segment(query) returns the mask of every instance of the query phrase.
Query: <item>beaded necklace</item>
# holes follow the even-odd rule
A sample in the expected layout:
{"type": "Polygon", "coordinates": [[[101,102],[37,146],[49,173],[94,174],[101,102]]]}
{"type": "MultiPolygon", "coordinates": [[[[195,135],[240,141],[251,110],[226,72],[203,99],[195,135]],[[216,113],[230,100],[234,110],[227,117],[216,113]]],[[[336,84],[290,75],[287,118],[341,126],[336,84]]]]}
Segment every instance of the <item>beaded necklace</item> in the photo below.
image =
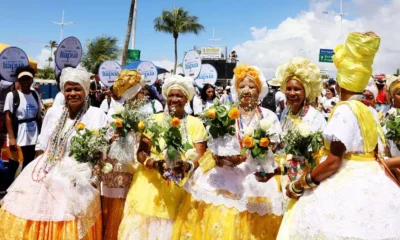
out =
{"type": "Polygon", "coordinates": [[[282,127],[282,128],[284,131],[288,128],[287,127],[291,126],[291,122],[289,125],[288,120],[289,117],[295,119],[300,119],[304,118],[308,111],[310,107],[309,105],[305,105],[305,106],[301,108],[299,112],[295,115],[294,116],[291,112],[292,108],[290,107],[289,106],[288,112],[285,117],[284,120],[282,127]]]}
{"type": "MultiPolygon", "coordinates": [[[[49,142],[50,140],[49,147],[50,147],[47,159],[45,160],[45,164],[38,170],[36,175],[36,179],[32,179],[38,182],[44,179],[51,170],[62,157],[64,155],[68,141],[70,135],[74,132],[76,124],[80,121],[87,109],[85,105],[78,113],[73,124],[70,126],[66,132],[62,133],[66,123],[68,116],[68,108],[64,106],[63,110],[62,115],[55,130],[53,132],[51,136],[49,142]],[[41,178],[40,176],[43,171],[43,175],[41,178]]],[[[37,165],[40,161],[39,160],[34,169],[33,174],[36,170],[37,165]]]]}
{"type": "MultiPolygon", "coordinates": [[[[187,127],[187,114],[188,113],[184,112],[181,121],[182,125],[181,129],[182,139],[184,139],[187,144],[191,144],[189,143],[189,139],[187,127]]],[[[165,112],[164,123],[165,126],[168,126],[168,122],[170,118],[171,120],[171,115],[169,113],[165,112]]]]}

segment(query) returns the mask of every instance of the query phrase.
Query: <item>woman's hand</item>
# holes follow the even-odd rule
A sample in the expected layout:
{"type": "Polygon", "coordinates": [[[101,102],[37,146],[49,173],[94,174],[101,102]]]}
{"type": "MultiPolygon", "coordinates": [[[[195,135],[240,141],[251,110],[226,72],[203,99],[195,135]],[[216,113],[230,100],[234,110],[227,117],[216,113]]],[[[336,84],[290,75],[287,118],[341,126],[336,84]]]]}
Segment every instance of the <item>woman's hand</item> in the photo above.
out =
{"type": "MultiPolygon", "coordinates": [[[[286,196],[293,199],[297,199],[296,200],[300,198],[301,196],[301,194],[297,194],[293,192],[290,190],[291,184],[287,184],[289,185],[286,185],[285,190],[286,188],[286,196]]],[[[304,191],[304,190],[301,186],[299,181],[295,181],[293,184],[295,185],[295,188],[300,190],[304,191]]]]}
{"type": "Polygon", "coordinates": [[[217,166],[221,167],[226,166],[233,167],[237,166],[245,161],[247,157],[246,154],[242,154],[244,155],[225,156],[215,156],[217,166]]]}
{"type": "Polygon", "coordinates": [[[165,181],[166,180],[170,180],[165,176],[165,172],[166,172],[168,168],[167,169],[166,161],[164,160],[154,160],[156,161],[152,161],[152,168],[158,171],[165,181]]]}

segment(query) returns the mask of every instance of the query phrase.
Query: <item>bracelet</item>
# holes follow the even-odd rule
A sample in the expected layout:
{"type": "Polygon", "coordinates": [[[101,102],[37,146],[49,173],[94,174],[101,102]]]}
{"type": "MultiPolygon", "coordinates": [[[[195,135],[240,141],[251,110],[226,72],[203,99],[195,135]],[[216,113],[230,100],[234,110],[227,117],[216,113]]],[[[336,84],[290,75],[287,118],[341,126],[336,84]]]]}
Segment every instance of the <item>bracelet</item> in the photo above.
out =
{"type": "Polygon", "coordinates": [[[151,157],[147,157],[143,164],[145,169],[147,170],[151,170],[151,168],[147,167],[147,162],[151,159],[153,158],[151,157]]]}
{"type": "Polygon", "coordinates": [[[289,187],[289,191],[297,197],[303,196],[302,195],[304,191],[301,191],[295,188],[295,182],[297,181],[294,181],[290,183],[289,187]]]}
{"type": "Polygon", "coordinates": [[[306,180],[306,176],[311,172],[306,172],[308,173],[305,173],[301,176],[299,180],[302,187],[306,190],[313,188],[310,186],[309,185],[306,180]]]}
{"type": "Polygon", "coordinates": [[[187,162],[190,166],[188,170],[185,172],[189,173],[192,173],[194,170],[195,166],[193,162],[191,161],[187,161],[187,162]]]}
{"type": "Polygon", "coordinates": [[[309,172],[306,176],[305,178],[307,185],[311,187],[311,188],[315,188],[318,187],[319,183],[317,183],[313,181],[311,176],[311,172],[309,172]]]}

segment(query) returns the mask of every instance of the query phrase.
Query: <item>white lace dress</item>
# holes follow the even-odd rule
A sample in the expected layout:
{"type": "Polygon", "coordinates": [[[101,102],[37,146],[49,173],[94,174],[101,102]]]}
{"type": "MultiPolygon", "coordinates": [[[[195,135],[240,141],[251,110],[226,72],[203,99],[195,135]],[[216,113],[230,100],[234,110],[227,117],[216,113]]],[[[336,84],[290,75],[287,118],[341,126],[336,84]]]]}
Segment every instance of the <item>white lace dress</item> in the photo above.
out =
{"type": "MultiPolygon", "coordinates": [[[[235,208],[240,212],[247,211],[251,213],[256,213],[262,216],[268,214],[273,214],[279,216],[283,215],[283,209],[282,204],[283,194],[280,192],[278,182],[273,178],[266,183],[261,183],[256,180],[254,174],[254,169],[248,160],[234,168],[228,167],[215,167],[204,174],[200,169],[196,170],[193,177],[186,183],[185,188],[192,196],[196,201],[200,201],[217,206],[222,205],[228,208],[235,208]],[[252,199],[258,199],[253,201],[252,199]]],[[[279,121],[275,113],[267,109],[261,108],[262,118],[272,120],[274,130],[276,133],[274,141],[279,141],[279,136],[281,132],[279,121]]],[[[256,115],[251,119],[247,120],[243,119],[243,125],[250,126],[254,129],[258,127],[260,119],[256,115]]],[[[271,173],[278,166],[274,160],[270,167],[271,173]]],[[[243,133],[236,124],[236,132],[242,135],[243,133]]]]}
{"type": "MultiPolygon", "coordinates": [[[[50,108],[45,117],[41,134],[39,138],[38,148],[46,152],[33,161],[25,168],[7,191],[7,195],[3,198],[2,208],[17,217],[34,221],[45,221],[56,222],[77,220],[79,236],[81,238],[85,235],[90,227],[92,227],[101,211],[99,191],[88,182],[92,175],[92,166],[88,163],[79,163],[74,158],[69,156],[69,141],[76,132],[72,133],[68,141],[64,156],[54,167],[42,181],[34,181],[38,179],[37,174],[39,170],[45,163],[50,146],[49,141],[51,135],[58,123],[62,114],[62,108],[50,108]]],[[[90,107],[82,118],[81,122],[89,129],[98,129],[103,127],[106,122],[106,115],[98,108],[90,107]]],[[[74,121],[70,120],[65,125],[72,125],[74,121]]]]}
{"type": "MultiPolygon", "coordinates": [[[[400,239],[400,229],[398,225],[400,218],[400,189],[392,180],[388,178],[378,162],[363,162],[343,159],[342,165],[337,173],[323,181],[315,190],[307,191],[293,207],[293,216],[290,225],[284,227],[289,230],[288,239],[400,239]]],[[[363,141],[358,121],[348,105],[343,105],[338,107],[323,133],[325,139],[332,141],[339,141],[346,145],[346,153],[363,153],[363,141]]]]}

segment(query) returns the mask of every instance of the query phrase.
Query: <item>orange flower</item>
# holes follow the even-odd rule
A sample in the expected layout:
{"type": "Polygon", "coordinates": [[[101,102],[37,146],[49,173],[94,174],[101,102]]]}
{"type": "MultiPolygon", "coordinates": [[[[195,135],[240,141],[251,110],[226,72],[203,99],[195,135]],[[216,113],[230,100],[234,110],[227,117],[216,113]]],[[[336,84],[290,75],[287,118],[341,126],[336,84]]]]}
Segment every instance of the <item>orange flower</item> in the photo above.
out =
{"type": "Polygon", "coordinates": [[[114,122],[115,124],[118,128],[119,128],[123,126],[123,120],[119,118],[117,118],[117,120],[116,118],[114,122]]]}
{"type": "Polygon", "coordinates": [[[252,148],[254,145],[254,139],[251,137],[245,137],[242,142],[245,147],[248,148],[252,148]]]}
{"type": "Polygon", "coordinates": [[[171,122],[171,125],[174,127],[176,127],[180,125],[180,119],[175,117],[174,117],[171,122]]]}
{"type": "Polygon", "coordinates": [[[78,123],[76,127],[78,131],[81,130],[85,129],[85,124],[81,122],[79,123],[78,123]]]}
{"type": "Polygon", "coordinates": [[[145,123],[142,121],[141,120],[138,124],[138,129],[140,130],[144,130],[145,126],[145,123]]]}
{"type": "Polygon", "coordinates": [[[233,107],[229,112],[228,115],[230,119],[235,119],[239,118],[240,114],[240,112],[238,108],[237,107],[233,107]]]}
{"type": "Polygon", "coordinates": [[[261,147],[267,147],[268,146],[270,142],[269,138],[261,138],[260,141],[260,143],[259,143],[261,147]]]}
{"type": "Polygon", "coordinates": [[[206,116],[207,114],[207,117],[211,118],[215,118],[216,116],[216,110],[213,108],[212,108],[208,110],[206,116]]]}

